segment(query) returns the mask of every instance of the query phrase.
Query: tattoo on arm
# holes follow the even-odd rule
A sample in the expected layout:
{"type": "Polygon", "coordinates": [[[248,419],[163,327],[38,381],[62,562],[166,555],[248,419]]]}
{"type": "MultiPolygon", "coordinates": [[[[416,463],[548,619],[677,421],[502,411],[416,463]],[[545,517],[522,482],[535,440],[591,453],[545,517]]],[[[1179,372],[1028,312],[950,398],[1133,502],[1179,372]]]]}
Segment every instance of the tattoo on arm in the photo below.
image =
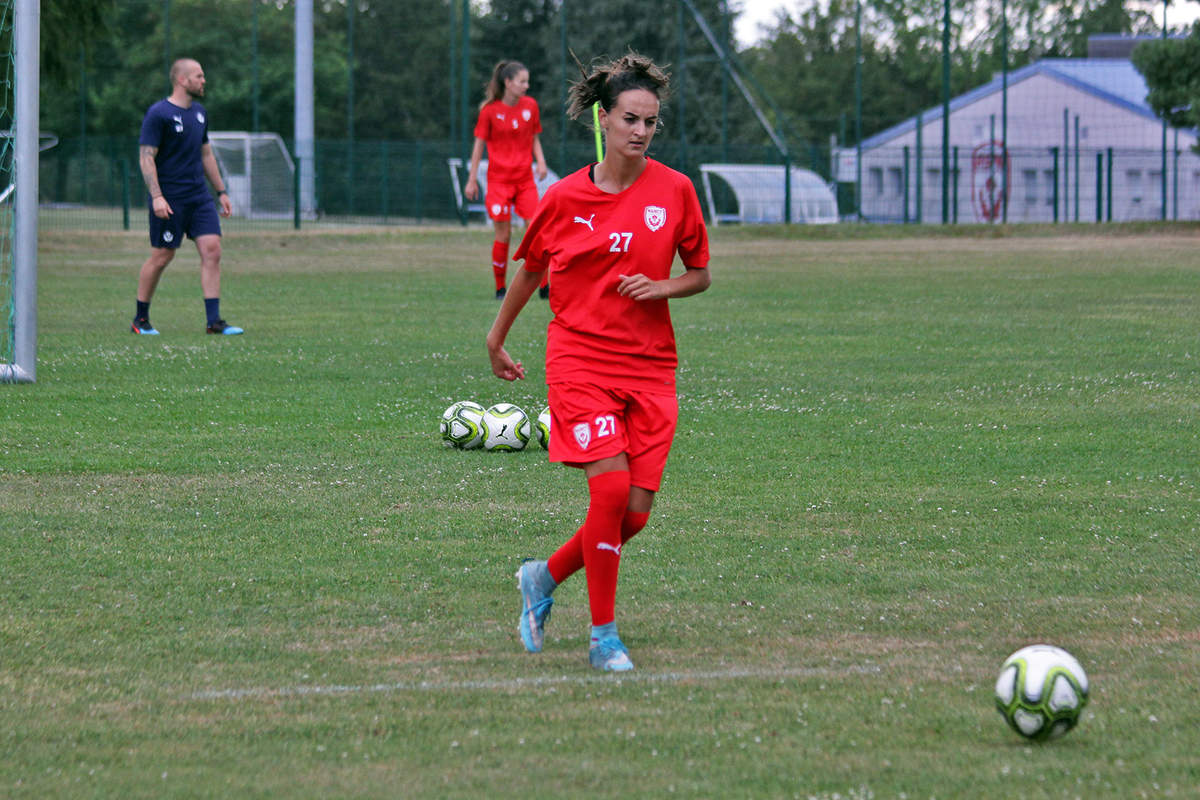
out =
{"type": "Polygon", "coordinates": [[[148,145],[141,145],[139,149],[139,166],[148,191],[152,198],[157,198],[163,194],[159,186],[155,158],[159,148],[148,145]]]}

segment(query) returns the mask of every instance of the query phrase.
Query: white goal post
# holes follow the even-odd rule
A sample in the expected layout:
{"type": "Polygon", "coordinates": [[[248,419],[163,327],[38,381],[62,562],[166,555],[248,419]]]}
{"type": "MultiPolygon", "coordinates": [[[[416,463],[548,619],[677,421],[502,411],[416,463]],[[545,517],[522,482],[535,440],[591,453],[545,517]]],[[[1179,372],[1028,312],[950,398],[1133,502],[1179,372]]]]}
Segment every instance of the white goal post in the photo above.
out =
{"type": "Polygon", "coordinates": [[[13,13],[14,30],[11,69],[15,85],[11,163],[3,165],[11,170],[13,187],[3,202],[6,219],[11,202],[11,228],[0,235],[9,236],[3,255],[7,263],[0,265],[0,270],[11,270],[10,297],[5,298],[8,312],[3,319],[7,336],[0,339],[12,344],[0,350],[0,383],[34,382],[36,378],[36,318],[39,108],[39,52],[40,0],[15,0],[5,4],[4,13],[13,13]]]}

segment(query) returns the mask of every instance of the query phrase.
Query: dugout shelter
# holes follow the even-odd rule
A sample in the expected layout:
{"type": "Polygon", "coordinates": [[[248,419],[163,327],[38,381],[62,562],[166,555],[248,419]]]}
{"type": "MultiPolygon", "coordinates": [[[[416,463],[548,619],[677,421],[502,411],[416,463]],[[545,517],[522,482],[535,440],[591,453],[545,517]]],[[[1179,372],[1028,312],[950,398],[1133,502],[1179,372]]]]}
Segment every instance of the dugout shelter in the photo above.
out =
{"type": "MultiPolygon", "coordinates": [[[[701,173],[711,224],[716,226],[722,223],[767,224],[784,222],[785,190],[784,166],[780,165],[711,163],[700,165],[701,173]],[[722,182],[734,198],[734,209],[719,210],[714,198],[713,183],[714,178],[722,182]]],[[[838,209],[834,191],[816,172],[798,167],[790,167],[791,195],[791,222],[801,224],[830,224],[838,222],[838,209]]]]}
{"type": "MultiPolygon", "coordinates": [[[[468,222],[472,214],[481,214],[486,222],[487,218],[486,209],[483,199],[486,195],[488,159],[481,159],[478,172],[479,196],[475,201],[468,201],[462,193],[468,178],[467,168],[462,159],[453,156],[447,160],[456,207],[464,224],[468,222]]],[[[536,164],[531,164],[540,199],[549,187],[559,180],[559,176],[552,170],[548,168],[546,179],[536,181],[536,164]]],[[[523,224],[527,222],[513,213],[514,224],[523,224]]]]}

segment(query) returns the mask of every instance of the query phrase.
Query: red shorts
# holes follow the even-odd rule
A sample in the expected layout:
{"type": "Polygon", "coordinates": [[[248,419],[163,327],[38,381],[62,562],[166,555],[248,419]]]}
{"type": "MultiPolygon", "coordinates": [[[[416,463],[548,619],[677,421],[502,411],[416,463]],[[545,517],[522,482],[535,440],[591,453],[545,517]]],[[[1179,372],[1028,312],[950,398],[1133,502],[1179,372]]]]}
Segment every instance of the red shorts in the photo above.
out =
{"type": "Polygon", "coordinates": [[[488,217],[494,221],[509,221],[514,210],[523,220],[531,220],[539,200],[538,188],[530,175],[529,180],[516,184],[488,181],[486,186],[485,201],[488,217]]]}
{"type": "Polygon", "coordinates": [[[632,486],[658,492],[677,424],[678,404],[675,394],[653,394],[621,389],[612,389],[585,383],[559,383],[548,386],[552,421],[549,460],[575,467],[625,453],[628,459],[632,486]]]}

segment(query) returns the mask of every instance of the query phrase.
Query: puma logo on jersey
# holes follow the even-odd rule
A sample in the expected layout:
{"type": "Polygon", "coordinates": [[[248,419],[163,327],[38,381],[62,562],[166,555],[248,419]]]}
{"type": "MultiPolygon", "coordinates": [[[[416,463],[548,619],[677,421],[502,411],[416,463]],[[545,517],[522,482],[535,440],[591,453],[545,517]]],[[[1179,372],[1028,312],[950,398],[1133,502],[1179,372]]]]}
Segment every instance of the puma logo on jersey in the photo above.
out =
{"type": "Polygon", "coordinates": [[[602,550],[607,550],[615,553],[619,557],[620,555],[621,545],[614,545],[604,542],[598,542],[595,549],[602,550]]]}
{"type": "Polygon", "coordinates": [[[579,216],[574,216],[574,222],[577,223],[586,225],[588,228],[594,232],[593,221],[595,216],[594,212],[589,218],[585,219],[579,216]]]}

